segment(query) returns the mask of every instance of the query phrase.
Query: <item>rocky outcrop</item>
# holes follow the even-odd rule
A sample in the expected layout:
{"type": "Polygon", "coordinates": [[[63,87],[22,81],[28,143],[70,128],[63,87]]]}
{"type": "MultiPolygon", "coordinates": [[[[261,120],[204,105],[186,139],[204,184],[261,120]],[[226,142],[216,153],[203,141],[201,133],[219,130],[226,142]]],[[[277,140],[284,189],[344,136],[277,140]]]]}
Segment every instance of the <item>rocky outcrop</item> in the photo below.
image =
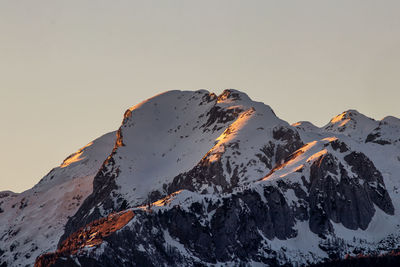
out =
{"type": "MultiPolygon", "coordinates": [[[[330,221],[343,224],[346,228],[354,230],[359,229],[365,230],[368,226],[375,213],[375,205],[388,214],[394,215],[394,208],[391,199],[385,187],[382,175],[368,158],[362,153],[356,152],[352,152],[343,157],[352,172],[352,176],[348,173],[347,168],[332,155],[328,154],[321,157],[313,163],[310,169],[310,183],[305,185],[309,188],[310,220],[310,228],[313,232],[322,236],[333,231],[332,225],[330,221]]],[[[344,152],[348,149],[344,143],[337,141],[330,143],[334,149],[339,149],[344,152]]]]}
{"type": "Polygon", "coordinates": [[[284,144],[278,144],[276,148],[275,157],[275,162],[279,164],[283,162],[287,157],[304,145],[302,141],[298,132],[293,129],[288,127],[284,127],[280,126],[273,129],[273,138],[282,142],[284,144]]]}

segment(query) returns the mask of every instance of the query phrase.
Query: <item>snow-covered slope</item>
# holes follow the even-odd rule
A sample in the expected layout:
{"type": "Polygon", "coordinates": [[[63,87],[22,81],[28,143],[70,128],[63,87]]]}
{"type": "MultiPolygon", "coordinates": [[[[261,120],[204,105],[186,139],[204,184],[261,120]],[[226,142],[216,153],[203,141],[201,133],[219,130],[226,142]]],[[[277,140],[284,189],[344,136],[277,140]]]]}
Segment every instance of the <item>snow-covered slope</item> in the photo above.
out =
{"type": "Polygon", "coordinates": [[[0,264],[7,264],[11,266],[32,266],[37,256],[55,249],[66,222],[70,216],[74,215],[83,201],[92,191],[93,178],[106,157],[110,154],[115,142],[115,131],[95,140],[68,157],[60,166],[53,169],[37,184],[31,189],[19,194],[0,192],[0,264]]]}

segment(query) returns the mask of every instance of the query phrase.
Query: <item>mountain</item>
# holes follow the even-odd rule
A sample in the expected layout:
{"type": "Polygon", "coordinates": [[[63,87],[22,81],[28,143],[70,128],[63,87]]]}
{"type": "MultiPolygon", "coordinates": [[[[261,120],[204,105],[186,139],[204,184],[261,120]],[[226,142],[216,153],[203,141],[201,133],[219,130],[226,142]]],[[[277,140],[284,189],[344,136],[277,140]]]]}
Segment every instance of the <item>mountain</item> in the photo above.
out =
{"type": "Polygon", "coordinates": [[[378,122],[354,110],[345,111],[320,128],[305,120],[291,125],[277,117],[270,107],[262,103],[253,101],[244,92],[228,89],[218,96],[205,90],[194,91],[169,91],[149,99],[127,110],[118,131],[105,135],[66,159],[61,166],[53,170],[33,188],[21,194],[6,192],[0,194],[1,225],[0,248],[0,266],[21,266],[34,264],[38,266],[213,266],[233,265],[290,266],[352,262],[361,257],[374,259],[379,255],[396,262],[400,238],[399,197],[400,179],[400,120],[394,117],[387,117],[378,122]],[[29,218],[30,224],[24,222],[24,218],[29,218]]]}

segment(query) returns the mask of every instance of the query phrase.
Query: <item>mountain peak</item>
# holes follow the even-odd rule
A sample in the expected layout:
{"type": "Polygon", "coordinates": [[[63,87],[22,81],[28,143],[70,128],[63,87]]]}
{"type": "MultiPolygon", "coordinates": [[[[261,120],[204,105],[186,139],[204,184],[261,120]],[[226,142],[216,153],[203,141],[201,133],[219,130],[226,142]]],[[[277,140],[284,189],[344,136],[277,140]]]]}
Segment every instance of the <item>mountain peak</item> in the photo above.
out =
{"type": "Polygon", "coordinates": [[[308,121],[301,121],[294,123],[290,126],[297,128],[298,130],[302,130],[308,132],[310,131],[317,132],[320,130],[319,127],[316,126],[312,123],[308,121]]]}
{"type": "Polygon", "coordinates": [[[218,101],[219,103],[222,102],[229,100],[234,101],[238,100],[251,101],[247,94],[238,90],[234,89],[225,89],[218,97],[218,101]]]}
{"type": "Polygon", "coordinates": [[[387,124],[396,126],[400,126],[400,119],[396,117],[392,116],[388,116],[384,117],[381,121],[382,124],[387,124]]]}
{"type": "Polygon", "coordinates": [[[354,109],[350,109],[346,111],[345,111],[334,117],[330,120],[330,123],[333,124],[340,123],[340,125],[344,125],[347,121],[352,120],[356,120],[360,117],[365,118],[363,117],[367,118],[367,117],[356,110],[354,109]]]}
{"type": "Polygon", "coordinates": [[[373,119],[366,116],[354,109],[350,109],[345,111],[338,115],[332,118],[329,123],[322,128],[324,131],[338,133],[346,135],[352,137],[358,141],[364,141],[366,136],[374,129],[378,126],[379,123],[373,119]]]}
{"type": "MultiPolygon", "coordinates": [[[[121,126],[117,134],[117,144],[112,157],[115,170],[118,170],[118,179],[115,179],[117,186],[121,188],[121,193],[130,203],[143,204],[152,191],[162,194],[168,194],[167,186],[180,174],[188,172],[196,166],[202,158],[207,158],[204,163],[225,154],[231,161],[236,157],[240,158],[236,150],[239,143],[243,146],[249,146],[248,150],[255,154],[259,152],[256,145],[269,137],[273,139],[273,128],[277,125],[291,127],[277,117],[269,106],[252,100],[243,92],[233,89],[226,89],[218,96],[206,90],[190,91],[168,91],[150,98],[131,108],[126,112],[121,126]],[[125,162],[135,162],[135,169],[125,162]],[[130,189],[134,187],[136,191],[133,195],[130,189]],[[159,168],[154,168],[155,163],[159,168]],[[253,141],[254,145],[250,145],[253,141]]],[[[227,187],[230,182],[228,178],[223,187],[227,187]]],[[[246,165],[250,159],[250,157],[244,158],[246,165]]],[[[255,163],[260,160],[253,155],[255,163]]],[[[113,167],[106,165],[105,170],[113,167]]],[[[211,189],[215,191],[222,191],[218,189],[211,189]]],[[[282,155],[288,152],[282,151],[282,155]]],[[[232,176],[233,172],[228,175],[232,176]]]]}

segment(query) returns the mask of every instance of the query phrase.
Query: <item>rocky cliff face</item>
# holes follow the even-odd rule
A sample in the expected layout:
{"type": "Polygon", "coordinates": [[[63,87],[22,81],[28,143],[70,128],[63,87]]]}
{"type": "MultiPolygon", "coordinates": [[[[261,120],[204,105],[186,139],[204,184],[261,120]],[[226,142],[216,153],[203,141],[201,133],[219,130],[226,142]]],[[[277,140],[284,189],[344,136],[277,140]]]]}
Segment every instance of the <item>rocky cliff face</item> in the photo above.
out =
{"type": "Polygon", "coordinates": [[[244,93],[234,90],[226,90],[219,96],[204,90],[192,92],[172,91],[156,96],[133,107],[126,112],[111,152],[107,153],[93,180],[93,190],[64,225],[66,229],[61,237],[51,241],[58,242],[57,252],[44,254],[36,260],[36,266],[182,266],[241,265],[292,266],[314,264],[361,255],[376,255],[398,249],[400,230],[398,211],[400,180],[399,120],[391,116],[379,121],[368,118],[354,110],[347,111],[332,119],[325,127],[319,128],[306,121],[290,125],[276,116],[269,106],[253,101],[244,93]]]}

